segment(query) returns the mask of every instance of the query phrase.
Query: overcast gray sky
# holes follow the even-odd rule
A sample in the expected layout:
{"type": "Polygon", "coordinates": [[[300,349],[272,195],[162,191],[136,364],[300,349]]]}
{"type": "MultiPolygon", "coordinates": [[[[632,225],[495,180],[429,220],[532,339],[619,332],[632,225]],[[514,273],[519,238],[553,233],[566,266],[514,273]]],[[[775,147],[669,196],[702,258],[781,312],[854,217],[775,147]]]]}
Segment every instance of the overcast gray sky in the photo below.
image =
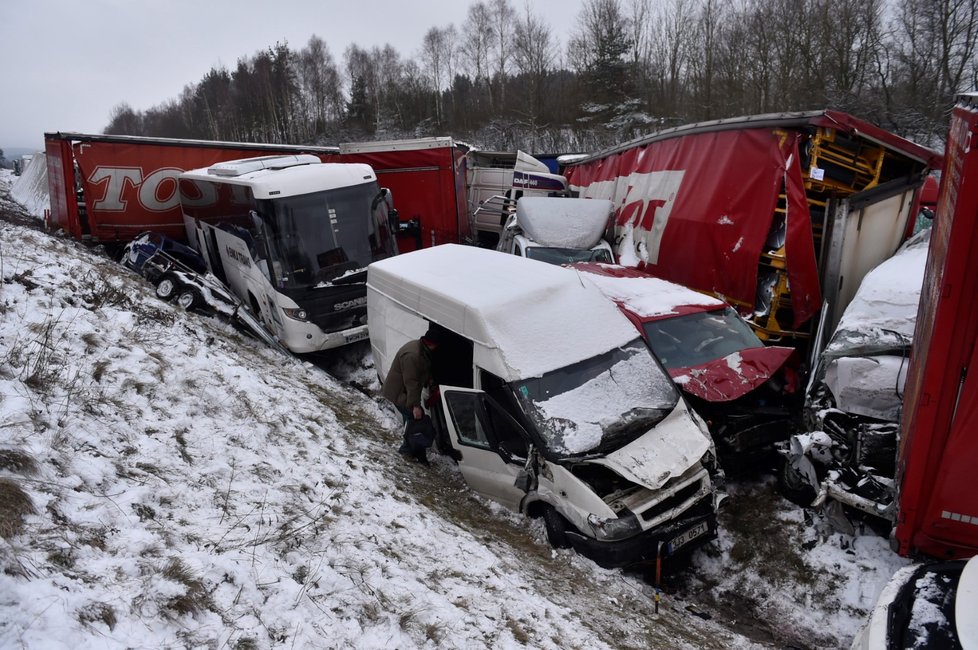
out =
{"type": "MultiPolygon", "coordinates": [[[[424,32],[432,26],[462,25],[470,0],[0,0],[0,148],[20,147],[43,148],[44,131],[72,131],[97,134],[107,125],[112,108],[123,101],[140,111],[178,96],[185,84],[197,82],[214,65],[233,67],[238,59],[283,40],[299,50],[314,33],[325,40],[338,63],[350,43],[366,47],[390,43],[406,58],[418,53],[424,32]]],[[[563,48],[581,5],[581,0],[530,0],[531,11],[545,20],[563,48]]],[[[524,11],[524,0],[510,0],[516,11],[524,11]]]]}

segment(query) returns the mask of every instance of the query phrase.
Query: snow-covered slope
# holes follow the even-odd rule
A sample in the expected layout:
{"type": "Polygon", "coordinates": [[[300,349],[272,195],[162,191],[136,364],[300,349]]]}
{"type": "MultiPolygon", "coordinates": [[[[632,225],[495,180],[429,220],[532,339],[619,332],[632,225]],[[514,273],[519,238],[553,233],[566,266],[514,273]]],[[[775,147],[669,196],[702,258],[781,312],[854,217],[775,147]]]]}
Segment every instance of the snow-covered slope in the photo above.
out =
{"type": "Polygon", "coordinates": [[[39,218],[43,217],[45,210],[50,210],[50,200],[48,192],[48,184],[46,158],[44,152],[37,152],[33,156],[21,175],[13,183],[10,194],[12,198],[26,208],[31,215],[39,218]]]}
{"type": "Polygon", "coordinates": [[[678,609],[653,617],[652,603],[640,582],[601,570],[569,552],[551,553],[540,528],[476,500],[445,461],[430,473],[393,453],[396,422],[386,407],[339,383],[314,366],[267,349],[220,322],[185,313],[156,300],[140,280],[112,262],[74,244],[23,227],[0,223],[3,282],[0,292],[0,504],[6,525],[0,534],[0,647],[161,647],[165,646],[298,647],[641,647],[663,637],[671,647],[736,646],[747,643],[678,609]]]}

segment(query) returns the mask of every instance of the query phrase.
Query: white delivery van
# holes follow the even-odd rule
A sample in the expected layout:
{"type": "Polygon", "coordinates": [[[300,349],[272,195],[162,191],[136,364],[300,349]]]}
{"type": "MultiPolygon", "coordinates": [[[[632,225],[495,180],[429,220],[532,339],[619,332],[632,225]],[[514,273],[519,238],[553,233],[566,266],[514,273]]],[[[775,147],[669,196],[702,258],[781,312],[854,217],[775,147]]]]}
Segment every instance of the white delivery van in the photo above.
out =
{"type": "Polygon", "coordinates": [[[432,418],[442,425],[466,482],[477,492],[532,517],[544,517],[550,542],[558,547],[571,546],[603,566],[619,566],[689,550],[715,537],[717,496],[710,476],[716,460],[706,426],[688,411],[673,383],[617,307],[573,270],[474,247],[443,245],[376,262],[368,267],[368,323],[374,360],[383,381],[396,353],[405,342],[422,336],[432,322],[446,329],[434,358],[433,375],[440,388],[440,402],[432,418]]]}
{"type": "Polygon", "coordinates": [[[502,232],[497,250],[553,264],[563,264],[583,262],[615,263],[612,247],[604,237],[614,213],[614,207],[610,200],[600,199],[523,197],[516,203],[516,210],[507,220],[502,232]]]}
{"type": "Polygon", "coordinates": [[[475,234],[480,246],[492,248],[496,247],[502,228],[517,202],[524,196],[545,197],[569,196],[567,181],[564,176],[552,173],[545,164],[526,153],[519,151],[515,154],[472,152],[468,155],[467,184],[466,193],[469,206],[471,232],[475,234]],[[506,167],[494,166],[484,166],[488,160],[493,165],[508,163],[506,167]]]}

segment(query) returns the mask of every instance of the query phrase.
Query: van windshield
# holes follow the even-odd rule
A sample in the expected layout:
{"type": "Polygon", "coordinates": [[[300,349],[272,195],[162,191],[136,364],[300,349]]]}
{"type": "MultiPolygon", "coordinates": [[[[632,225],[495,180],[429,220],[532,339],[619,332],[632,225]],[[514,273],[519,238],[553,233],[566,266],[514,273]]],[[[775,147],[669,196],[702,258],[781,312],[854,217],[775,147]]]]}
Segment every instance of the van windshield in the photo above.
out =
{"type": "Polygon", "coordinates": [[[609,251],[605,249],[584,249],[549,247],[529,246],[526,250],[526,257],[537,260],[557,265],[581,262],[594,262],[613,263],[609,251]]]}
{"type": "Polygon", "coordinates": [[[522,408],[539,432],[549,450],[561,457],[591,453],[607,453],[623,447],[648,431],[673,410],[679,399],[676,387],[639,338],[629,344],[606,353],[545,374],[541,377],[518,381],[511,384],[522,408]]]}

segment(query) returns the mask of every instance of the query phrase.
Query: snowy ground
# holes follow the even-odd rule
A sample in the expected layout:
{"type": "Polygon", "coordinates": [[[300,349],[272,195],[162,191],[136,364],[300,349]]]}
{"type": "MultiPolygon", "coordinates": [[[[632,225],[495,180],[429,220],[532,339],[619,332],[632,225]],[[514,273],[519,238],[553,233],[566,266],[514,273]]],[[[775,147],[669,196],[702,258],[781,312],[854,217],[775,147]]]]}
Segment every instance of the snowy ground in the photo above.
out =
{"type": "Polygon", "coordinates": [[[377,387],[364,347],[347,350],[322,364],[346,381],[336,380],[319,367],[269,350],[221,321],[187,313],[155,299],[145,283],[96,251],[9,221],[18,207],[4,201],[13,177],[0,171],[0,265],[0,648],[21,647],[448,647],[600,648],[605,647],[837,647],[847,645],[892,572],[907,563],[890,552],[884,539],[868,534],[854,539],[834,534],[785,501],[763,480],[730,485],[720,540],[695,554],[688,568],[669,578],[659,615],[654,612],[653,591],[638,572],[606,571],[570,552],[549,549],[542,526],[474,497],[448,460],[437,458],[429,471],[394,454],[396,421],[391,410],[369,394],[377,387]]]}

